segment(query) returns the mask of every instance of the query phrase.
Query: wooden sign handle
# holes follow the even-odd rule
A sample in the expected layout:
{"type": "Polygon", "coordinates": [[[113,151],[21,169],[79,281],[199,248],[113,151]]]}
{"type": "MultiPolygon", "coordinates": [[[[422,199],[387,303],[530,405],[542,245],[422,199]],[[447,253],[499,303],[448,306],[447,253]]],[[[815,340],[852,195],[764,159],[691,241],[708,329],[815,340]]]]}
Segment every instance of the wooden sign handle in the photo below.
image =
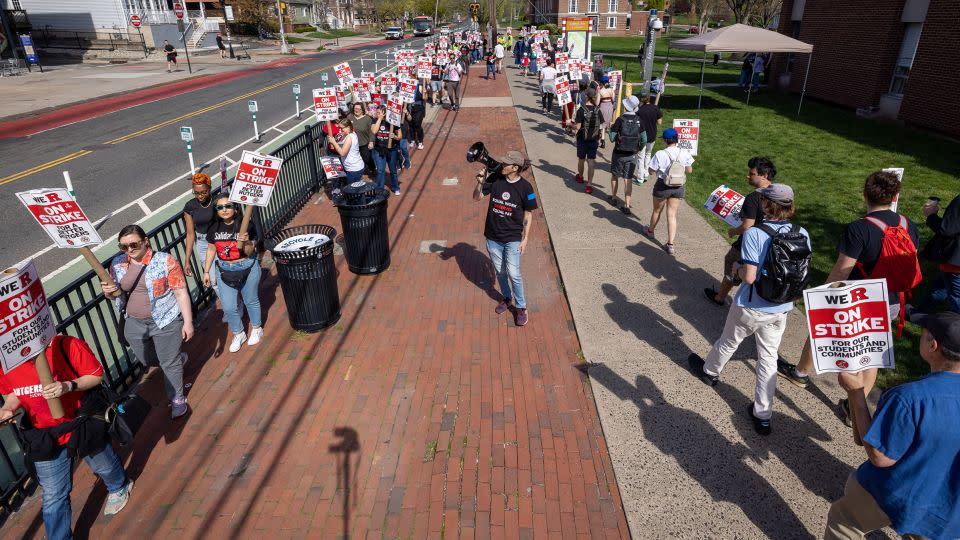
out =
{"type": "Polygon", "coordinates": [[[82,247],[78,249],[89,265],[94,271],[102,282],[108,285],[115,287],[117,286],[114,280],[110,274],[103,266],[93,253],[89,247],[82,247]]]}
{"type": "MultiPolygon", "coordinates": [[[[663,71],[661,77],[661,88],[665,88],[665,81],[668,71],[669,63],[665,63],[663,71]]],[[[663,91],[658,91],[655,99],[654,104],[658,106],[663,91]]]]}
{"type": "MultiPolygon", "coordinates": [[[[240,227],[239,234],[245,234],[248,230],[252,215],[253,207],[252,205],[245,205],[244,212],[242,218],[240,227]]],[[[238,244],[238,248],[243,247],[238,244]]]]}
{"type": "MultiPolygon", "coordinates": [[[[54,382],[46,356],[45,351],[41,351],[34,359],[34,365],[40,382],[42,386],[46,386],[54,382]]],[[[62,404],[59,398],[52,398],[47,400],[48,405],[52,418],[56,419],[63,418],[64,412],[62,404]]]]}

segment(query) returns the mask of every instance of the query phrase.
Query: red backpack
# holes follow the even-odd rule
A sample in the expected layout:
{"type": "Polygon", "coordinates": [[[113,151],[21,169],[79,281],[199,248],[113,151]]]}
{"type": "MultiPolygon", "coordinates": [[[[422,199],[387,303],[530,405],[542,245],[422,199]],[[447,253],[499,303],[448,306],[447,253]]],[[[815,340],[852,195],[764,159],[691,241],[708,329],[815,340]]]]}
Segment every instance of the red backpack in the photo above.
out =
{"type": "Polygon", "coordinates": [[[883,235],[880,256],[869,275],[859,261],[855,264],[866,279],[886,278],[889,292],[899,293],[900,299],[900,311],[897,337],[901,336],[904,320],[905,292],[908,296],[911,290],[921,282],[922,276],[917,250],[907,230],[907,219],[901,215],[899,224],[893,228],[876,218],[868,216],[864,218],[882,230],[883,235]]]}

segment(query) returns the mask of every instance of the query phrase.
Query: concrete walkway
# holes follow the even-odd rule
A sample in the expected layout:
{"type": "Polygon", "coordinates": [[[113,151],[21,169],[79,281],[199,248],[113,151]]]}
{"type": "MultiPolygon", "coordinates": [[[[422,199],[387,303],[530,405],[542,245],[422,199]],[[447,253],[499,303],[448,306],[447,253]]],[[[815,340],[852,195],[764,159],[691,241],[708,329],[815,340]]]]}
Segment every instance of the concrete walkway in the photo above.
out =
{"type": "MultiPolygon", "coordinates": [[[[665,216],[657,230],[657,243],[641,236],[641,225],[649,220],[652,185],[635,186],[632,218],[608,205],[610,144],[602,153],[595,178],[599,189],[589,196],[574,180],[576,165],[574,141],[560,130],[558,111],[542,115],[536,84],[510,69],[511,87],[565,289],[586,360],[593,363],[588,372],[633,538],[806,538],[822,536],[829,503],[839,497],[848,473],[866,458],[862,449],[853,444],[850,430],[838,421],[834,409],[842,393],[833,377],[822,377],[807,391],[781,380],[776,397],[772,436],[757,436],[745,412],[752,399],[755,382],[752,339],[744,345],[722,374],[721,383],[713,390],[687,372],[687,356],[692,352],[704,355],[721,332],[727,310],[706,302],[701,289],[716,284],[728,244],[691,208],[684,206],[680,213],[676,257],[667,255],[660,244],[666,237],[665,216]]],[[[805,334],[800,312],[794,310],[780,350],[785,358],[796,362],[805,334]]],[[[718,183],[695,172],[690,182],[718,183]]]]}

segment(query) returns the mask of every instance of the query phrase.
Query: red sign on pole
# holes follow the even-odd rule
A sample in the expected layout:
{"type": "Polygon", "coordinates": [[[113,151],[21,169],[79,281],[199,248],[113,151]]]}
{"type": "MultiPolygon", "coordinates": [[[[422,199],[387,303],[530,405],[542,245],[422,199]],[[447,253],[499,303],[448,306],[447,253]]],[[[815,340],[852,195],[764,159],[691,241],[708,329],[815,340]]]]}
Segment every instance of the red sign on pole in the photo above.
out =
{"type": "Polygon", "coordinates": [[[185,11],[183,6],[184,5],[178,2],[173,4],[173,9],[175,14],[178,19],[183,19],[185,12],[185,11]]]}
{"type": "Polygon", "coordinates": [[[131,25],[135,27],[136,28],[140,28],[142,22],[140,16],[136,15],[131,15],[130,20],[131,25]]]}

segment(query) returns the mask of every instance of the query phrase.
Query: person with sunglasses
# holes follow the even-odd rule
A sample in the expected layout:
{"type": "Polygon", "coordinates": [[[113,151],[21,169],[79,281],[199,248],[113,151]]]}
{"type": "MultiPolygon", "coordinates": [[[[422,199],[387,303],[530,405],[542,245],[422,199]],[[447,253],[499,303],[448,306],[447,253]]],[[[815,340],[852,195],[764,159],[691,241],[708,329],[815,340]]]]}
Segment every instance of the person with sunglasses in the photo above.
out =
{"type": "Polygon", "coordinates": [[[138,360],[146,366],[159,364],[164,376],[164,388],[171,405],[171,417],[175,419],[187,414],[188,408],[183,386],[183,369],[188,357],[181,349],[183,343],[194,335],[191,300],[181,265],[174,256],[164,252],[153,252],[142,228],[137,225],[128,225],[118,233],[120,253],[112,260],[109,269],[116,285],[100,284],[105,296],[114,300],[121,317],[122,332],[138,360]]]}
{"type": "Polygon", "coordinates": [[[239,215],[228,194],[222,194],[214,201],[217,218],[208,230],[207,241],[215,246],[213,250],[208,250],[204,266],[203,282],[206,287],[212,285],[210,272],[216,260],[216,277],[218,294],[224,314],[233,336],[229,349],[231,353],[238,352],[244,343],[251,346],[255,345],[261,341],[263,334],[260,303],[258,290],[261,274],[261,270],[256,256],[255,235],[251,232],[240,233],[241,219],[237,219],[239,215]],[[238,303],[241,298],[250,319],[251,329],[249,339],[245,331],[238,303]]]}
{"type": "Polygon", "coordinates": [[[184,205],[183,216],[186,227],[186,244],[185,255],[187,262],[184,266],[184,274],[188,277],[193,277],[192,259],[190,257],[196,247],[197,260],[201,266],[206,259],[208,244],[206,237],[209,227],[216,217],[211,196],[211,179],[206,173],[196,173],[192,178],[194,198],[190,200],[184,205]]]}

